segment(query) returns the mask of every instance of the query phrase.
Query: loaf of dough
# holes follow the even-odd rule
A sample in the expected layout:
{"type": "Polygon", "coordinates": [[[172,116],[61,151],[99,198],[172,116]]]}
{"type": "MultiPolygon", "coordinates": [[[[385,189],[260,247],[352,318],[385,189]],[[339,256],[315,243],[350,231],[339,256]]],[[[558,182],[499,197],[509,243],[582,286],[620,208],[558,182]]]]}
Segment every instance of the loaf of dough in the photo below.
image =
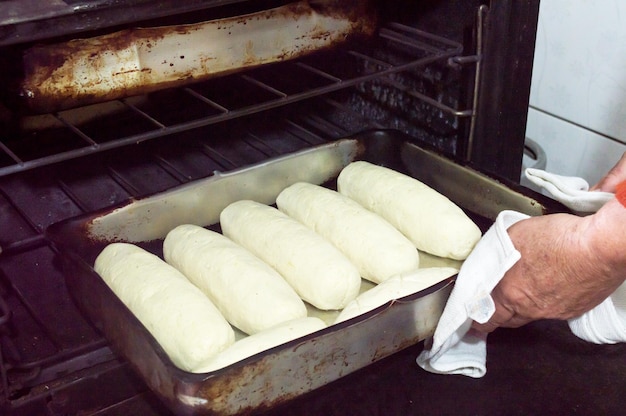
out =
{"type": "Polygon", "coordinates": [[[419,265],[419,254],[412,242],[380,216],[368,210],[353,200],[335,191],[313,184],[299,182],[283,190],[277,197],[276,204],[281,211],[304,224],[331,242],[357,266],[362,277],[375,283],[379,283],[395,275],[417,269],[419,265]]]}
{"type": "Polygon", "coordinates": [[[307,317],[286,322],[274,327],[239,340],[225,350],[213,357],[206,363],[198,367],[194,372],[203,373],[218,370],[261,352],[288,342],[325,328],[326,324],[321,319],[313,317],[307,317]]]}
{"type": "Polygon", "coordinates": [[[220,216],[222,231],[229,238],[248,249],[277,270],[297,292],[301,298],[322,310],[340,309],[357,296],[360,288],[361,278],[357,269],[339,250],[318,234],[275,208],[249,200],[242,200],[231,204],[223,210],[220,216]]]}
{"type": "Polygon", "coordinates": [[[95,262],[94,269],[112,290],[156,339],[175,365],[184,370],[191,371],[210,358],[234,343],[235,338],[234,331],[219,311],[207,297],[178,271],[156,256],[134,245],[125,243],[114,243],[107,246],[98,256],[95,262]]]}
{"type": "Polygon", "coordinates": [[[392,300],[398,299],[418,292],[432,286],[441,281],[456,274],[458,270],[451,267],[431,267],[395,276],[361,294],[344,308],[334,322],[337,323],[342,322],[370,311],[392,300]]]}
{"type": "Polygon", "coordinates": [[[289,320],[306,317],[307,313],[306,306],[294,290],[279,273],[249,251],[222,235],[198,226],[186,224],[176,227],[168,233],[163,244],[163,252],[165,260],[181,272],[210,298],[230,323],[247,334],[253,334],[289,320]]]}
{"type": "Polygon", "coordinates": [[[416,179],[387,168],[359,160],[350,164],[342,170],[337,180],[339,192],[353,199],[368,209],[382,216],[411,240],[418,249],[438,256],[461,260],[467,257],[481,237],[481,232],[477,225],[455,204],[446,197],[416,179]]]}

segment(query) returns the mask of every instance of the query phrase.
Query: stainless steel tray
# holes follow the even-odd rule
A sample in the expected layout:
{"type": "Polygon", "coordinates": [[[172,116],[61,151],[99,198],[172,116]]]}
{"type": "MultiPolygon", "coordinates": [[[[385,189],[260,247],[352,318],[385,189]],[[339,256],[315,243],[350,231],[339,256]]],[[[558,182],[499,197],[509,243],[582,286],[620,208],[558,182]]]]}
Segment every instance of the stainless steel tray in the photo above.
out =
{"type": "MultiPolygon", "coordinates": [[[[453,284],[454,276],[430,288],[389,303],[365,314],[256,355],[218,371],[202,374],[192,374],[176,368],[151,335],[105,284],[92,268],[95,258],[104,246],[113,240],[133,242],[159,255],[162,239],[170,229],[185,222],[214,228],[222,209],[232,202],[244,198],[272,205],[280,191],[294,182],[304,181],[333,187],[335,178],[344,166],[355,160],[366,160],[407,173],[429,184],[463,207],[485,230],[501,209],[513,209],[533,215],[562,210],[562,206],[547,198],[511,183],[503,183],[412,143],[409,137],[395,131],[369,131],[353,137],[266,161],[262,163],[227,173],[220,173],[146,198],[60,222],[49,227],[47,235],[58,249],[69,291],[84,314],[96,325],[115,348],[174,412],[181,414],[233,415],[266,409],[317,388],[431,336],[435,328],[453,284]]],[[[437,265],[444,260],[431,257],[421,264],[437,265]]],[[[329,322],[335,317],[321,314],[322,318],[329,322]]]]}

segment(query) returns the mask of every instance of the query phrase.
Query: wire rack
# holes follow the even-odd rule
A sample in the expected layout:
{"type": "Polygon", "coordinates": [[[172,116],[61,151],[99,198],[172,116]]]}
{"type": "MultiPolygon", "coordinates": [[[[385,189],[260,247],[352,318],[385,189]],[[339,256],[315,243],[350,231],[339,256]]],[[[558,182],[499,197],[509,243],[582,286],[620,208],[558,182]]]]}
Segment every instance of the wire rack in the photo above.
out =
{"type": "MultiPolygon", "coordinates": [[[[380,29],[376,37],[357,46],[318,53],[300,60],[285,62],[175,90],[119,100],[89,107],[40,116],[25,117],[15,126],[10,126],[0,137],[0,176],[72,159],[190,130],[260,112],[362,84],[372,80],[381,80],[397,88],[402,88],[392,75],[426,66],[435,62],[446,62],[461,54],[462,46],[456,42],[396,23],[391,23],[380,29]],[[117,134],[101,136],[103,129],[117,134]],[[237,96],[236,104],[231,104],[231,96],[237,96]],[[176,103],[177,109],[171,109],[172,103],[176,103]]],[[[471,110],[456,109],[438,99],[416,91],[403,91],[440,110],[459,117],[471,116],[471,110]]]]}

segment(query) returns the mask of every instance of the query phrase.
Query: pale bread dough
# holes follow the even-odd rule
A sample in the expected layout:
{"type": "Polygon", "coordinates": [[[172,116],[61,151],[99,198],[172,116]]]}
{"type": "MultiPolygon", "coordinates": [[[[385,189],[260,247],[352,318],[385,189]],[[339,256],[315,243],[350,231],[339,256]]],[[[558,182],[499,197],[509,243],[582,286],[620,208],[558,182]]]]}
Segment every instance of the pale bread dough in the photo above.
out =
{"type": "Polygon", "coordinates": [[[356,201],[368,209],[382,216],[412,241],[418,249],[438,256],[461,260],[467,257],[481,237],[481,232],[477,225],[455,204],[446,197],[416,179],[387,168],[359,160],[350,164],[342,170],[337,180],[338,191],[356,201]]]}
{"type": "Polygon", "coordinates": [[[296,291],[302,299],[323,310],[341,309],[357,296],[362,281],[357,269],[340,251],[318,234],[275,208],[259,203],[247,200],[242,200],[231,204],[223,210],[220,216],[222,231],[225,235],[246,248],[276,269],[296,291]]]}
{"type": "Polygon", "coordinates": [[[163,244],[163,252],[165,260],[180,271],[209,297],[231,324],[247,334],[253,334],[289,320],[305,317],[307,313],[306,306],[293,289],[278,272],[246,249],[220,234],[198,226],[188,224],[179,226],[169,232],[163,244]]]}
{"type": "Polygon", "coordinates": [[[198,367],[194,372],[202,373],[214,371],[228,366],[259,353],[320,330],[327,326],[321,319],[313,317],[307,317],[286,322],[274,327],[239,340],[228,348],[212,358],[206,363],[198,367]]]}
{"type": "Polygon", "coordinates": [[[234,343],[235,338],[234,331],[212,302],[196,287],[187,280],[181,273],[158,257],[134,245],[125,243],[113,243],[104,248],[95,261],[94,269],[112,290],[154,337],[168,355],[174,364],[185,371],[191,371],[199,365],[234,343]]]}
{"type": "Polygon", "coordinates": [[[449,267],[431,267],[395,276],[367,291],[363,293],[345,307],[336,319],[335,323],[342,322],[370,311],[392,300],[398,299],[418,292],[432,286],[449,277],[457,273],[457,269],[449,267]]]}
{"type": "Polygon", "coordinates": [[[357,266],[362,277],[375,283],[379,283],[397,274],[419,269],[419,254],[412,242],[382,217],[368,210],[353,200],[335,191],[316,185],[300,182],[288,187],[279,194],[276,201],[277,207],[284,213],[306,225],[331,242],[357,266]]]}

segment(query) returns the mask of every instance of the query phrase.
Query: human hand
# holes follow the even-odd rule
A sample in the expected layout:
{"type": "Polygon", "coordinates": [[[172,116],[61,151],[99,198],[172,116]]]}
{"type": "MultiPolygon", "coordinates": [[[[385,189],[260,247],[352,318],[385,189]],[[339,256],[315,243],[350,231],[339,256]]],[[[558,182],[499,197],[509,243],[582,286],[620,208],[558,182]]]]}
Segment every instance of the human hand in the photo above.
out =
{"type": "MultiPolygon", "coordinates": [[[[554,214],[522,220],[510,227],[508,231],[514,245],[521,254],[521,258],[506,274],[491,294],[496,307],[494,314],[486,324],[473,323],[473,328],[485,332],[490,332],[499,327],[518,327],[537,319],[569,319],[580,315],[598,305],[620,285],[626,275],[621,274],[601,257],[603,250],[596,250],[599,219],[592,216],[582,217],[566,214],[554,214]]],[[[620,209],[626,212],[623,207],[618,206],[610,209],[620,209]]],[[[606,217],[610,210],[604,210],[603,216],[606,217]]]]}

